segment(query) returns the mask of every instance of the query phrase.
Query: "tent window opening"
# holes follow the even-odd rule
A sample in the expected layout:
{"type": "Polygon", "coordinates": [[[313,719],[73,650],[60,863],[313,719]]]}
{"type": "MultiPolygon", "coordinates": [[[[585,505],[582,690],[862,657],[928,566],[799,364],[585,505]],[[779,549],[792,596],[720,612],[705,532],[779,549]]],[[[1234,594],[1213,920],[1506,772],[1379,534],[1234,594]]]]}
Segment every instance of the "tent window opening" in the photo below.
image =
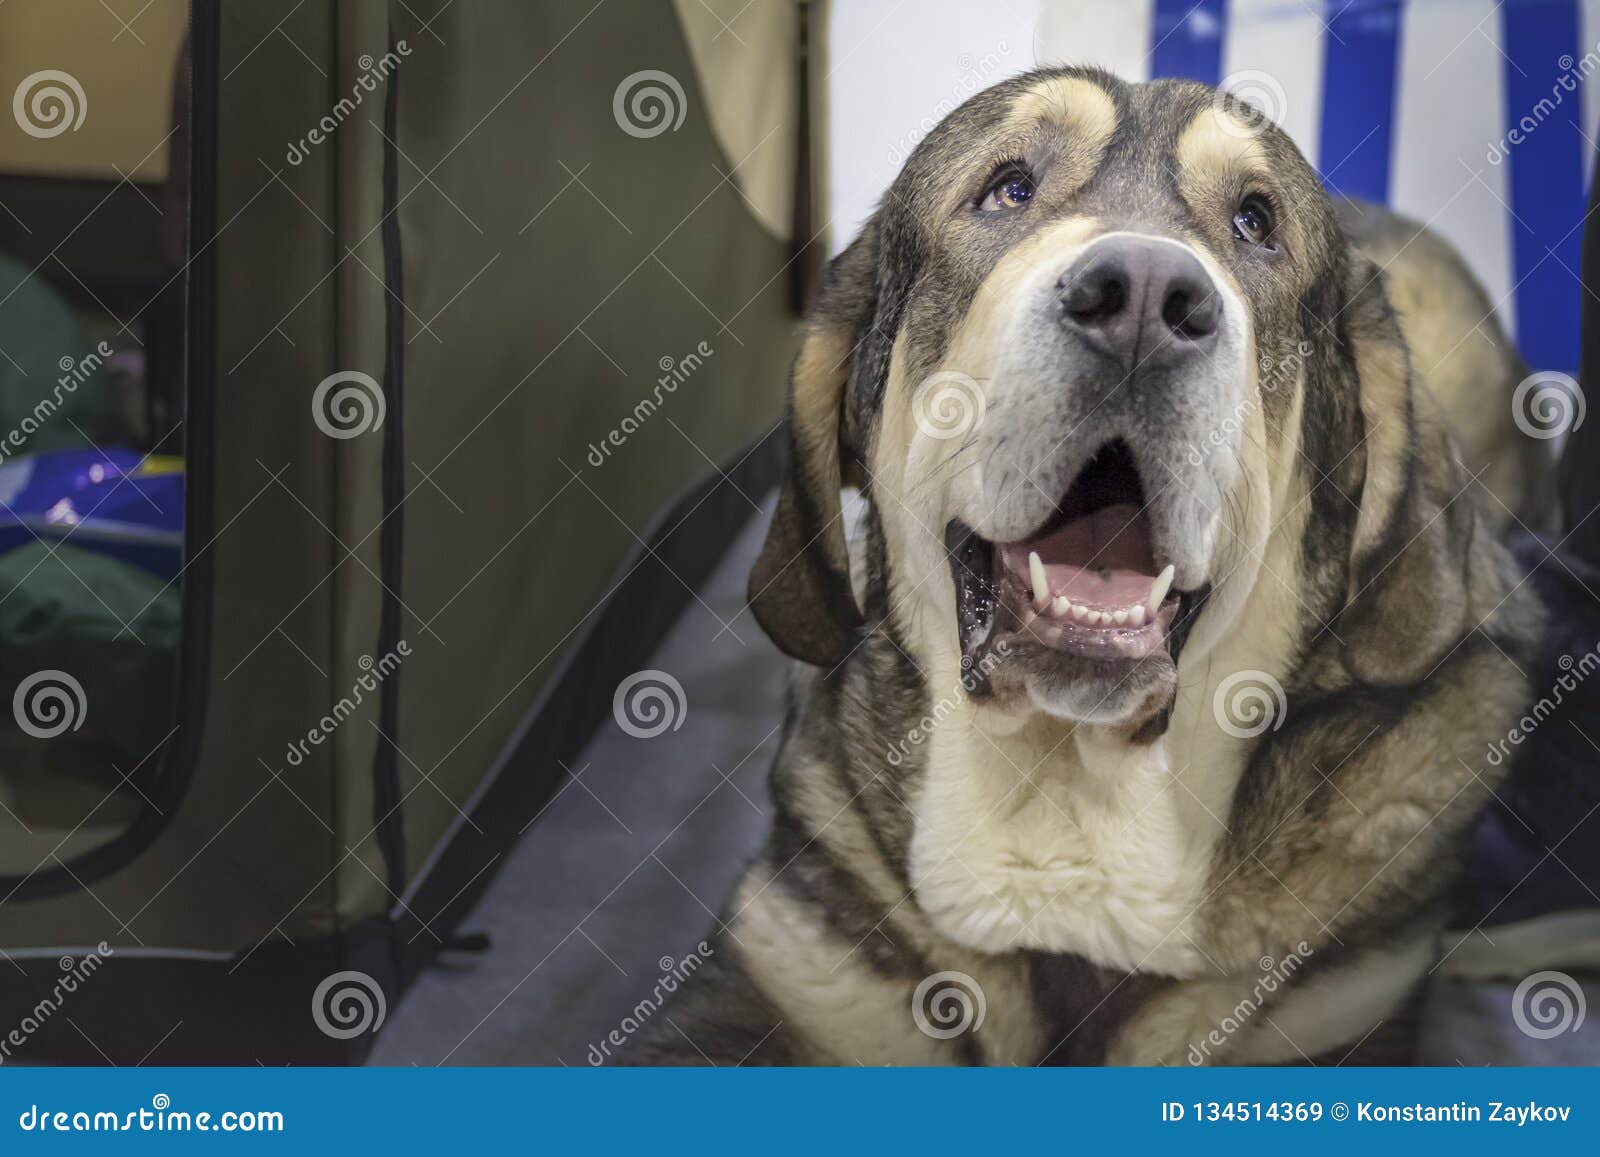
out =
{"type": "Polygon", "coordinates": [[[129,35],[88,35],[85,7],[26,0],[0,8],[0,45],[8,84],[18,79],[10,116],[0,118],[0,701],[0,880],[37,880],[114,843],[159,809],[165,754],[176,732],[185,573],[186,447],[194,441],[185,404],[190,273],[191,61],[188,0],[152,0],[129,35]]]}

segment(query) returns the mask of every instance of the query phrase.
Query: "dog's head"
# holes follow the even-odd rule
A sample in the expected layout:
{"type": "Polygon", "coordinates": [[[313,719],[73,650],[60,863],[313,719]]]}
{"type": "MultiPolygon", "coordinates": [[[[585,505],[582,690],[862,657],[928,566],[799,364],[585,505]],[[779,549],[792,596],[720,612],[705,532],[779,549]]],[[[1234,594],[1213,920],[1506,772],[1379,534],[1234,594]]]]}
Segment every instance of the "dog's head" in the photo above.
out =
{"type": "Polygon", "coordinates": [[[1301,605],[1295,620],[1338,618],[1340,642],[1367,678],[1410,672],[1459,632],[1464,521],[1450,512],[1451,478],[1432,478],[1416,463],[1451,456],[1409,378],[1405,352],[1375,268],[1352,253],[1317,176],[1288,138],[1249,107],[1194,82],[1125,83],[1093,70],[1056,70],[1019,77],[975,96],[945,119],[916,150],[859,237],[832,265],[792,373],[789,475],[750,589],[757,619],[785,652],[828,669],[842,662],[866,631],[887,623],[915,657],[960,663],[970,692],[1006,709],[1133,728],[1165,716],[1185,647],[1202,652],[1245,618],[1268,569],[1301,605]],[[853,595],[839,494],[853,483],[868,501],[867,588],[853,595]],[[1401,605],[1422,583],[1432,607],[1401,605]]]}

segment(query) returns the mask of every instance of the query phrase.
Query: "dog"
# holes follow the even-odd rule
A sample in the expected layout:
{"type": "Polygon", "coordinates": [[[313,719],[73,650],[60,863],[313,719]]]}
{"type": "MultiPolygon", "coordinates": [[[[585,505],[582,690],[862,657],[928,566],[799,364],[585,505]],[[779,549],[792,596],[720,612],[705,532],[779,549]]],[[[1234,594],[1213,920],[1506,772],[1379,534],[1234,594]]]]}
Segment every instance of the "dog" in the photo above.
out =
{"type": "Polygon", "coordinates": [[[754,617],[797,665],[773,782],[775,829],[724,910],[712,958],[653,1025],[634,1062],[744,1064],[1264,1064],[1405,1062],[1472,821],[1499,781],[1484,753],[1519,716],[1545,613],[1496,533],[1503,520],[1538,503],[1538,480],[1469,469],[1450,427],[1489,457],[1507,424],[1444,412],[1428,372],[1460,406],[1505,413],[1519,363],[1464,268],[1381,211],[1336,206],[1289,138],[1247,104],[1193,81],[1124,82],[1096,69],[1055,69],[1020,76],[971,97],[921,142],[860,234],[829,267],[791,372],[787,474],[749,588],[754,617]],[[1494,356],[1454,356],[1470,336],[1494,356]],[[1409,286],[1402,316],[1386,287],[1409,286]],[[853,532],[841,495],[858,492],[853,532]]]}

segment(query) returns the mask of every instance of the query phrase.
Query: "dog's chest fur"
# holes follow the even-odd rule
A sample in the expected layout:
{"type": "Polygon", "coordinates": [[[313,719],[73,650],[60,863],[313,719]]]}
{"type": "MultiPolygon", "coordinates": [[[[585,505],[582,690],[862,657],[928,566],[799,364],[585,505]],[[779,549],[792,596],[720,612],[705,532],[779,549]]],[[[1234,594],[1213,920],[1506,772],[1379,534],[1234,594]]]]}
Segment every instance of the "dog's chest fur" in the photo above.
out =
{"type": "Polygon", "coordinates": [[[992,734],[972,728],[949,728],[933,738],[917,803],[910,867],[919,903],[939,932],[964,945],[994,953],[1025,949],[1075,955],[1104,967],[1189,976],[1205,964],[1186,928],[1205,899],[1208,871],[1227,801],[1204,800],[1209,792],[1174,769],[1166,739],[1138,745],[1081,729],[1071,735],[992,734]]]}

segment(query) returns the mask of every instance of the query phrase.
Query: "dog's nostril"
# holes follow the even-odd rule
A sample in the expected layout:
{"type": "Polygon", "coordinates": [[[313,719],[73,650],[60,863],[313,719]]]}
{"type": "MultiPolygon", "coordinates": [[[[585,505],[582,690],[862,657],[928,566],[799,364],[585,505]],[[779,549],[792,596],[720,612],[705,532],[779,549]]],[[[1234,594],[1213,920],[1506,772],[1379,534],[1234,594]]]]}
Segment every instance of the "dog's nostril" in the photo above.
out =
{"type": "Polygon", "coordinates": [[[1101,268],[1077,277],[1066,286],[1063,305],[1068,315],[1078,322],[1088,324],[1106,321],[1118,315],[1127,305],[1129,294],[1127,278],[1120,270],[1101,268]]]}
{"type": "Polygon", "coordinates": [[[1163,301],[1161,315],[1164,322],[1176,336],[1193,340],[1208,336],[1216,330],[1220,313],[1220,302],[1209,286],[1181,279],[1170,286],[1163,301]]]}

